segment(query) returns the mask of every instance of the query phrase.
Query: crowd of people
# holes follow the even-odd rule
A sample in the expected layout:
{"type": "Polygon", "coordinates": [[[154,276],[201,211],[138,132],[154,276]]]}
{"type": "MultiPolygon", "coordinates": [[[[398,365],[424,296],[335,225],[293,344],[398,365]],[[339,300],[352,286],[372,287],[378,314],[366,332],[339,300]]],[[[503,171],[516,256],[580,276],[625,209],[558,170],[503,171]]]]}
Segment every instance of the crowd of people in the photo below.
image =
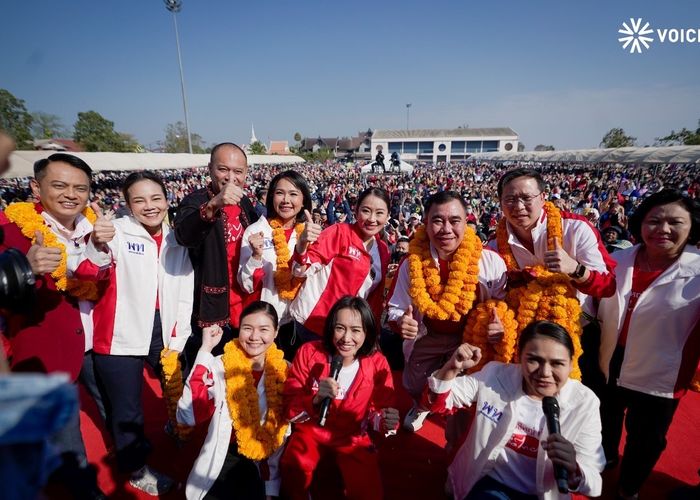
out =
{"type": "MultiPolygon", "coordinates": [[[[554,498],[558,494],[601,495],[603,468],[621,467],[617,495],[635,499],[665,447],[667,432],[680,399],[696,383],[700,352],[700,179],[691,166],[644,169],[553,166],[539,169],[475,164],[417,164],[412,174],[361,174],[359,166],[335,163],[249,167],[245,151],[231,142],[214,146],[206,168],[155,172],[95,173],[78,157],[60,152],[34,164],[34,178],[0,182],[2,249],[15,248],[25,254],[35,278],[35,301],[28,311],[4,310],[3,344],[12,371],[67,372],[71,380],[88,388],[112,437],[118,466],[133,487],[156,497],[174,488],[174,481],[150,465],[141,396],[144,364],[149,364],[160,377],[169,417],[165,429],[177,439],[185,439],[193,426],[209,423],[208,434],[187,481],[186,498],[308,498],[319,464],[333,462],[341,479],[340,492],[348,498],[383,498],[376,446],[397,432],[419,432],[430,413],[446,414],[446,444],[452,455],[447,488],[454,498],[554,498]],[[400,418],[390,362],[400,356],[401,383],[413,400],[412,408],[400,418]],[[623,422],[629,435],[622,459],[617,455],[623,422]],[[473,417],[462,409],[474,405],[473,417]]],[[[77,413],[51,439],[62,460],[52,479],[65,484],[76,498],[105,498],[87,461],[77,413]]]]}

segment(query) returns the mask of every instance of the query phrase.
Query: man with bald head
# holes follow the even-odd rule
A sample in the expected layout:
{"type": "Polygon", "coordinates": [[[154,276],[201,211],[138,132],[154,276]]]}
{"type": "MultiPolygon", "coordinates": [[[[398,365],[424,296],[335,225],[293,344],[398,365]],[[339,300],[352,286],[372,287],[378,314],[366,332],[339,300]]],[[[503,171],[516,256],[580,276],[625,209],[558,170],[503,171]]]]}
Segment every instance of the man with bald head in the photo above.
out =
{"type": "Polygon", "coordinates": [[[185,351],[188,366],[194,359],[190,355],[195,355],[201,342],[201,327],[216,325],[223,326],[226,338],[218,345],[222,347],[237,329],[244,294],[239,287],[236,277],[238,269],[242,235],[246,227],[259,219],[255,209],[243,189],[248,171],[247,156],[240,147],[232,143],[220,143],[212,149],[209,166],[211,182],[207,187],[193,192],[182,200],[174,220],[176,238],[179,243],[189,249],[195,275],[195,291],[193,315],[194,333],[185,351]]]}

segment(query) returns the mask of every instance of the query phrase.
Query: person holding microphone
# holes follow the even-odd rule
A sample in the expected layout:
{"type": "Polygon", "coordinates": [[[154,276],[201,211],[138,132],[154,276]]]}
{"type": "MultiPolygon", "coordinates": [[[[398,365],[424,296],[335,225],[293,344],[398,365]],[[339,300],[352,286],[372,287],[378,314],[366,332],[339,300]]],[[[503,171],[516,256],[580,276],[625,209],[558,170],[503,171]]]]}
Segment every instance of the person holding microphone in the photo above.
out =
{"type": "Polygon", "coordinates": [[[605,463],[602,442],[598,399],[591,390],[569,377],[572,367],[573,343],[567,331],[556,323],[545,321],[534,321],[521,332],[518,342],[519,363],[505,364],[497,362],[488,363],[477,373],[462,375],[478,364],[482,356],[481,349],[465,343],[459,346],[450,359],[430,377],[423,395],[423,404],[434,412],[442,412],[475,404],[475,417],[465,442],[460,446],[448,471],[448,480],[455,498],[472,500],[490,498],[535,499],[561,498],[558,493],[559,488],[584,495],[599,496],[602,490],[601,472],[605,463]],[[561,411],[559,416],[560,432],[551,432],[552,425],[546,425],[543,401],[550,401],[554,398],[561,411]],[[563,485],[557,484],[564,471],[567,477],[563,485]]]}

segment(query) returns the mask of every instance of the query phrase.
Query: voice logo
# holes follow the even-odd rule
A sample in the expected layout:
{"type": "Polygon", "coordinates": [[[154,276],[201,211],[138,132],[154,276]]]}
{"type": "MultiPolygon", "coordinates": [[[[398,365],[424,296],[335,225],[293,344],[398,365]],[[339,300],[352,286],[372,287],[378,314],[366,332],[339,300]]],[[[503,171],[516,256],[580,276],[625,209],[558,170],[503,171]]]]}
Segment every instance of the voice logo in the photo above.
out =
{"type": "Polygon", "coordinates": [[[642,47],[646,50],[650,49],[652,42],[657,41],[660,43],[700,43],[700,28],[662,28],[652,29],[649,22],[644,22],[642,18],[630,18],[629,22],[623,22],[621,27],[617,32],[624,36],[617,39],[622,45],[623,50],[629,49],[629,53],[642,53],[642,47]]]}

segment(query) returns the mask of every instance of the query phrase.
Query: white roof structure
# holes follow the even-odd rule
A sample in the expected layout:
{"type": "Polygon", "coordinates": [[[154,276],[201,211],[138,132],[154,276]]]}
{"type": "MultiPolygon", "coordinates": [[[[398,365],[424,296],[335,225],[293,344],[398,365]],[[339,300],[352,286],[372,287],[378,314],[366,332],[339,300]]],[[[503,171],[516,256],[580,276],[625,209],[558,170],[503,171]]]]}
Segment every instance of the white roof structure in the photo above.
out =
{"type": "Polygon", "coordinates": [[[475,153],[468,158],[471,160],[489,162],[527,162],[550,163],[610,163],[633,164],[683,164],[700,163],[700,146],[668,146],[666,147],[632,147],[557,151],[507,152],[475,153]]]}
{"type": "Polygon", "coordinates": [[[372,170],[372,166],[373,162],[368,163],[361,167],[361,174],[380,174],[388,173],[386,174],[397,173],[406,173],[411,174],[414,169],[413,165],[404,161],[400,160],[399,172],[393,171],[391,165],[391,160],[385,162],[386,169],[383,173],[380,169],[375,172],[372,170]]]}
{"type": "MultiPolygon", "coordinates": [[[[210,154],[166,153],[124,153],[102,152],[71,152],[69,153],[82,159],[95,171],[117,171],[179,169],[208,166],[210,154]]],[[[53,155],[56,151],[15,151],[10,158],[10,169],[1,177],[10,178],[33,176],[33,165],[37,160],[53,155]]],[[[248,165],[281,164],[296,164],[306,162],[302,157],[291,155],[248,155],[248,165]]]]}

